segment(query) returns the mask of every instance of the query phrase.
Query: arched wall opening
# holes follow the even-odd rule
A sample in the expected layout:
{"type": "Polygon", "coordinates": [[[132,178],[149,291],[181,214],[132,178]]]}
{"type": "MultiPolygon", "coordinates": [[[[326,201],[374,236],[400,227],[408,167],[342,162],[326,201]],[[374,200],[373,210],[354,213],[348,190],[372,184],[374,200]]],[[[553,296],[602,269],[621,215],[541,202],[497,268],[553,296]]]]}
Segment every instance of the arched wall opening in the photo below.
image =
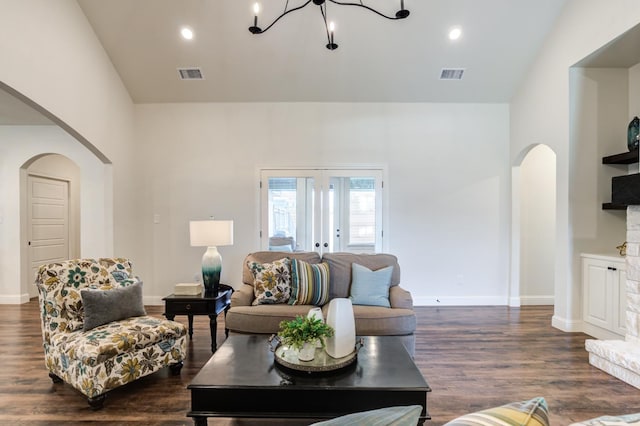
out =
{"type": "MultiPolygon", "coordinates": [[[[79,172],[78,187],[82,189],[78,196],[78,231],[75,237],[77,256],[88,257],[108,256],[113,254],[113,184],[112,165],[106,157],[84,139],[79,140],[77,132],[69,131],[67,126],[51,114],[47,113],[47,117],[56,125],[0,125],[0,211],[0,260],[0,304],[26,303],[33,294],[33,278],[28,271],[26,212],[25,204],[28,174],[31,166],[37,167],[41,160],[50,155],[59,155],[76,165],[79,172]]],[[[0,85],[0,89],[5,89],[6,85],[0,85]]],[[[40,106],[36,111],[43,111],[40,106]]],[[[29,101],[30,106],[36,105],[29,101]]]]}
{"type": "Polygon", "coordinates": [[[66,156],[57,154],[42,154],[31,159],[22,167],[20,179],[21,195],[21,246],[21,262],[25,267],[22,272],[21,293],[28,293],[30,298],[38,296],[33,282],[38,266],[45,263],[80,257],[80,238],[81,232],[80,213],[81,176],[80,167],[66,156]]]}
{"type": "Polygon", "coordinates": [[[533,305],[554,305],[555,280],[556,203],[556,153],[546,145],[536,144],[528,147],[520,153],[512,170],[512,245],[510,306],[533,305]]]}

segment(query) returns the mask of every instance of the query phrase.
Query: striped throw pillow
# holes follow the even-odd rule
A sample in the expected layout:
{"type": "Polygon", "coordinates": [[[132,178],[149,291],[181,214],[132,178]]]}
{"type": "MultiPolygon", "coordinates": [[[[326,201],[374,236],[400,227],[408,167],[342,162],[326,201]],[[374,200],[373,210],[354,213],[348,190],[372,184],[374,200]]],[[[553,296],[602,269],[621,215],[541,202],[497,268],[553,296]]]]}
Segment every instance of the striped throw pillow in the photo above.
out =
{"type": "Polygon", "coordinates": [[[445,424],[445,426],[540,426],[549,426],[548,408],[545,400],[542,396],[526,401],[516,402],[493,408],[465,415],[445,424]]]}
{"type": "Polygon", "coordinates": [[[291,259],[291,267],[292,277],[290,305],[315,305],[320,306],[328,303],[329,293],[329,265],[325,262],[318,264],[313,264],[297,259],[291,259]]]}

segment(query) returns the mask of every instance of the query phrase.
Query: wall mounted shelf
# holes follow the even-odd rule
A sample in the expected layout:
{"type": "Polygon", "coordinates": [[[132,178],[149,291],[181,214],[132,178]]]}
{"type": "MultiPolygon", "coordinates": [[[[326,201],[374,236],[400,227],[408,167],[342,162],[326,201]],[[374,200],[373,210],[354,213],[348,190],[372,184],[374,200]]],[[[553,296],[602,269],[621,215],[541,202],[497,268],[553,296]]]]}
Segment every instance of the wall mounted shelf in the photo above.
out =
{"type": "MultiPolygon", "coordinates": [[[[626,210],[628,205],[640,204],[640,174],[633,174],[631,175],[612,177],[612,202],[602,204],[602,210],[626,210]]],[[[608,156],[602,158],[602,164],[611,165],[629,165],[639,162],[639,149],[635,150],[608,156]]]]}
{"type": "Polygon", "coordinates": [[[602,158],[602,164],[613,164],[611,165],[620,164],[622,165],[627,164],[631,164],[639,162],[639,151],[637,148],[636,150],[608,156],[602,158]]]}

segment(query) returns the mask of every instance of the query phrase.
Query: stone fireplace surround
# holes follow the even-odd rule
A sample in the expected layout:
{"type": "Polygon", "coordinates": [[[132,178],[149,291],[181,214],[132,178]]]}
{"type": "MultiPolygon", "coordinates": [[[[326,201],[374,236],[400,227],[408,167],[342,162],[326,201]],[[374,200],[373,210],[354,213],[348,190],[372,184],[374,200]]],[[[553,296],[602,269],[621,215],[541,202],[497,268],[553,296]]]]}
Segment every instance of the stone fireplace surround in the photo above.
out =
{"type": "Polygon", "coordinates": [[[627,297],[626,320],[626,331],[625,340],[598,340],[588,339],[585,343],[586,349],[589,353],[589,360],[590,364],[635,387],[640,389],[640,206],[635,205],[627,207],[627,229],[626,272],[627,278],[626,285],[627,297]]]}

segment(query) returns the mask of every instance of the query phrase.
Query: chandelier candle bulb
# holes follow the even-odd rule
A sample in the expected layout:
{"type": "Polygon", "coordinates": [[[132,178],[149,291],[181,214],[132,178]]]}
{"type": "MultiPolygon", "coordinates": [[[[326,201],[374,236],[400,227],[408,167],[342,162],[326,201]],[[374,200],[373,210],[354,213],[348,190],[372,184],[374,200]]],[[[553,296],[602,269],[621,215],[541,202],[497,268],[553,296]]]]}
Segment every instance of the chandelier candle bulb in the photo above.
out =
{"type": "Polygon", "coordinates": [[[335,24],[332,20],[329,24],[330,36],[330,43],[333,44],[334,44],[334,38],[335,24]]]}
{"type": "Polygon", "coordinates": [[[260,4],[256,2],[253,7],[254,15],[254,26],[257,27],[258,25],[258,15],[260,11],[260,4]]]}

